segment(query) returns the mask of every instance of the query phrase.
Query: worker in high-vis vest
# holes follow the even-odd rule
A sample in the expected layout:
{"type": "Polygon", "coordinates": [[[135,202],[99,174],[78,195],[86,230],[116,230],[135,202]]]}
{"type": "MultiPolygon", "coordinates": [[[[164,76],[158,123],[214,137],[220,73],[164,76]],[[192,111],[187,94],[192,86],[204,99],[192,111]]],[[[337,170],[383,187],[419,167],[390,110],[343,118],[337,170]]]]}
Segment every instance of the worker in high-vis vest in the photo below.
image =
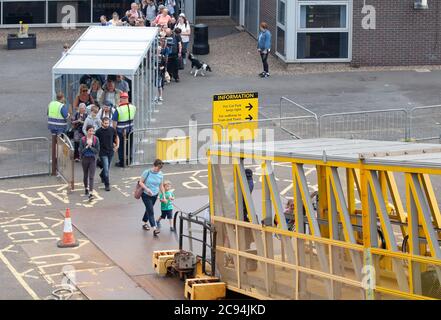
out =
{"type": "Polygon", "coordinates": [[[47,112],[48,118],[48,128],[52,134],[57,135],[65,132],[67,128],[67,118],[69,117],[68,108],[65,102],[64,94],[60,92],[56,95],[56,100],[49,103],[47,112]]]}
{"type": "Polygon", "coordinates": [[[119,162],[116,163],[116,166],[121,167],[125,167],[124,160],[124,147],[126,150],[126,160],[130,163],[132,162],[133,148],[133,139],[131,134],[130,134],[133,130],[133,121],[135,117],[136,111],[136,106],[129,103],[129,97],[127,92],[122,92],[120,95],[120,105],[116,109],[112,116],[113,126],[117,131],[120,142],[118,150],[118,154],[119,162]],[[122,142],[128,142],[126,144],[122,142]]]}

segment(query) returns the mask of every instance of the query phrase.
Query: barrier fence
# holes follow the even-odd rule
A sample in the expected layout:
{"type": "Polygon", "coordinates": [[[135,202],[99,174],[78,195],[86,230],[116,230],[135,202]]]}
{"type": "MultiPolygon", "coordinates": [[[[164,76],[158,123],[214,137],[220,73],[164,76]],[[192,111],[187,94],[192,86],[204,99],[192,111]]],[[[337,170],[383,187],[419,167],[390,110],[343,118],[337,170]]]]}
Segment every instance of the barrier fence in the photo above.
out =
{"type": "MultiPolygon", "coordinates": [[[[261,139],[266,141],[270,139],[277,140],[317,138],[337,138],[394,141],[422,141],[439,142],[441,130],[441,105],[414,108],[410,110],[402,109],[394,109],[327,114],[319,116],[289,99],[282,97],[280,102],[289,102],[304,115],[264,119],[253,121],[231,122],[227,129],[218,124],[199,124],[195,121],[185,126],[152,128],[137,130],[131,133],[133,144],[133,161],[131,165],[151,164],[156,158],[160,158],[167,162],[188,162],[205,160],[208,145],[219,142],[228,143],[240,140],[249,140],[251,136],[243,132],[244,128],[257,128],[261,131],[253,135],[254,139],[261,139]]],[[[280,115],[286,114],[280,106],[280,115]]]]}
{"type": "Polygon", "coordinates": [[[429,106],[415,107],[410,111],[411,115],[409,119],[409,123],[410,133],[411,138],[417,141],[434,142],[438,143],[440,141],[441,125],[441,105],[435,105],[433,106],[429,106]]]}
{"type": "Polygon", "coordinates": [[[132,154],[133,160],[130,165],[134,166],[153,163],[155,159],[159,158],[167,162],[196,162],[206,159],[206,151],[213,141],[219,141],[222,130],[221,126],[217,124],[190,124],[189,125],[168,127],[150,128],[131,131],[129,139],[133,139],[133,149],[128,144],[128,154],[132,154]]]}
{"type": "MultiPolygon", "coordinates": [[[[157,157],[169,162],[197,162],[206,159],[206,152],[211,143],[220,142],[221,136],[229,137],[229,130],[248,124],[255,124],[266,136],[261,138],[265,139],[270,138],[264,129],[273,129],[272,136],[274,140],[318,138],[337,138],[400,141],[410,141],[439,143],[441,139],[441,105],[426,106],[416,107],[410,110],[402,109],[395,109],[326,114],[319,116],[305,107],[283,96],[280,100],[279,118],[262,119],[257,121],[243,121],[230,124],[231,128],[224,128],[219,124],[198,124],[194,122],[184,126],[152,128],[136,130],[130,134],[133,141],[133,149],[128,151],[134,155],[132,165],[151,164],[157,157]],[[291,105],[290,111],[286,110],[285,104],[291,105]]],[[[0,179],[50,174],[51,154],[50,141],[44,137],[7,140],[0,141],[0,179]]],[[[57,171],[73,190],[74,172],[73,147],[69,139],[64,135],[58,139],[59,145],[56,155],[58,160],[57,171]]],[[[227,138],[222,142],[230,142],[227,138]]]]}
{"type": "Polygon", "coordinates": [[[23,177],[27,176],[48,175],[50,172],[50,144],[49,139],[42,137],[36,137],[34,138],[26,138],[0,141],[0,179],[23,177]]]}
{"type": "Polygon", "coordinates": [[[330,114],[324,114],[319,117],[319,131],[318,136],[324,138],[338,138],[357,139],[380,140],[389,141],[404,140],[408,140],[408,112],[403,109],[388,109],[390,110],[367,111],[330,114]]]}
{"type": "Polygon", "coordinates": [[[74,190],[74,186],[75,182],[74,179],[74,175],[75,171],[74,170],[75,166],[74,157],[74,148],[69,138],[64,134],[60,134],[62,135],[57,136],[57,147],[56,151],[57,161],[57,172],[68,185],[71,191],[74,190]]]}

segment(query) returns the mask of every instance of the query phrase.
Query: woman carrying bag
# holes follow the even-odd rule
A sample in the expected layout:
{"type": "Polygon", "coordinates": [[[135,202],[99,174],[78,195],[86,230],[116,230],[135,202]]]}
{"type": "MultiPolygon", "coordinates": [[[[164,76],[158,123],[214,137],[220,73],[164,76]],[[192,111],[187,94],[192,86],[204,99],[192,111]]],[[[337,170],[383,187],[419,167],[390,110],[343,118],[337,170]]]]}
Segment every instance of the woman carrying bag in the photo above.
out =
{"type": "Polygon", "coordinates": [[[164,194],[165,190],[163,183],[163,174],[161,170],[163,166],[163,162],[159,159],[156,159],[154,163],[152,168],[144,171],[138,183],[137,188],[135,191],[135,199],[139,195],[141,187],[143,191],[141,197],[144,203],[145,207],[145,212],[142,221],[144,222],[143,227],[146,230],[150,230],[151,226],[154,229],[153,236],[157,236],[160,232],[156,225],[156,222],[154,214],[154,206],[158,197],[159,193],[164,194]],[[150,225],[150,227],[148,226],[148,222],[150,225]]]}

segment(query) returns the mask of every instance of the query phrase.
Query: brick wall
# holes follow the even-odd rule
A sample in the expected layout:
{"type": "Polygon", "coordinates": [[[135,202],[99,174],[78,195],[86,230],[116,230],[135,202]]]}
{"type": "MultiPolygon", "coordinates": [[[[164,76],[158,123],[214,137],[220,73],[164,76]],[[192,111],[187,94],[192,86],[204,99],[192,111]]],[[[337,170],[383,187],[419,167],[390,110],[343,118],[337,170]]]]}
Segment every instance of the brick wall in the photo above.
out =
{"type": "Polygon", "coordinates": [[[276,30],[277,4],[277,0],[260,0],[260,22],[266,22],[272,35],[272,50],[273,54],[275,52],[276,30]]]}
{"type": "Polygon", "coordinates": [[[354,0],[353,27],[353,60],[352,64],[364,66],[423,65],[441,64],[441,0],[428,0],[429,10],[417,10],[413,9],[414,0],[367,0],[365,4],[372,5],[376,8],[376,30],[363,30],[361,23],[364,16],[361,12],[364,0],[354,0]]]}

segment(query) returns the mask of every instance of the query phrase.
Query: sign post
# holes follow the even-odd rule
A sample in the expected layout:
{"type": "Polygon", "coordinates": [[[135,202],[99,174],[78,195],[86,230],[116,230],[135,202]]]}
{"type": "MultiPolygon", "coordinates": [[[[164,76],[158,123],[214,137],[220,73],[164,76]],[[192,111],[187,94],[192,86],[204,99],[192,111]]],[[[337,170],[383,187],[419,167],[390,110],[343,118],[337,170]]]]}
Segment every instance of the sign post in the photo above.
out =
{"type": "Polygon", "coordinates": [[[215,143],[253,140],[255,135],[255,130],[258,129],[258,92],[244,92],[242,93],[237,93],[219,94],[213,96],[212,119],[213,124],[219,124],[212,127],[215,133],[214,140],[215,143]],[[226,137],[222,136],[226,134],[226,137]]]}

